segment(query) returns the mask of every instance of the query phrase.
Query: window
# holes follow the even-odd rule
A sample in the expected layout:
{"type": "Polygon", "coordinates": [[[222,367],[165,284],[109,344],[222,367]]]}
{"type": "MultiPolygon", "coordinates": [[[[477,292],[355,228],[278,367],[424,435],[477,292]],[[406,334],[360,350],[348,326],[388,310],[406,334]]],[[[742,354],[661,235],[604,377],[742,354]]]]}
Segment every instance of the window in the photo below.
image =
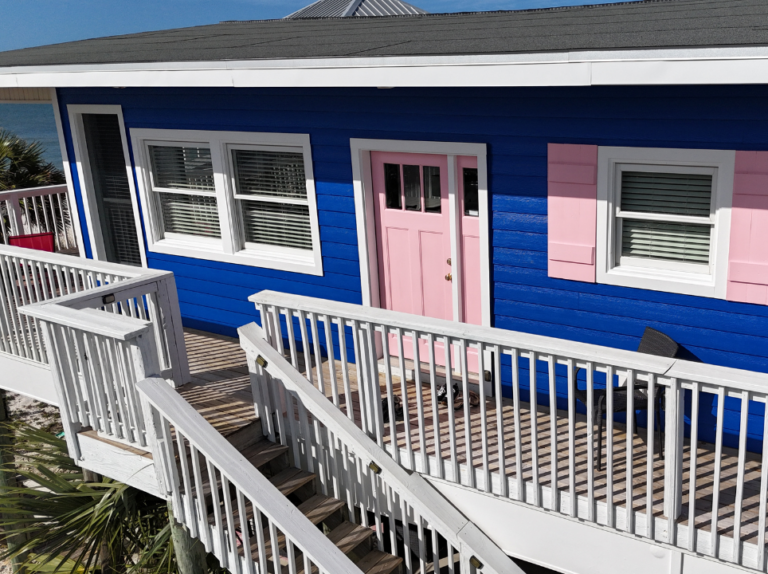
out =
{"type": "Polygon", "coordinates": [[[404,195],[405,210],[412,211],[423,211],[429,213],[441,213],[442,206],[441,202],[442,196],[441,191],[440,168],[435,166],[404,165],[384,163],[384,169],[386,208],[399,210],[403,208],[402,196],[404,195]],[[422,180],[423,182],[423,199],[422,196],[422,180]],[[401,169],[402,171],[402,187],[401,184],[401,169]]]}
{"type": "Polygon", "coordinates": [[[598,205],[597,282],[715,297],[725,297],[730,213],[734,171],[734,152],[722,151],[599,147],[598,152],[598,205]]]}
{"type": "Polygon", "coordinates": [[[322,267],[309,139],[307,135],[134,129],[131,134],[140,177],[150,251],[321,275],[322,267]]]}

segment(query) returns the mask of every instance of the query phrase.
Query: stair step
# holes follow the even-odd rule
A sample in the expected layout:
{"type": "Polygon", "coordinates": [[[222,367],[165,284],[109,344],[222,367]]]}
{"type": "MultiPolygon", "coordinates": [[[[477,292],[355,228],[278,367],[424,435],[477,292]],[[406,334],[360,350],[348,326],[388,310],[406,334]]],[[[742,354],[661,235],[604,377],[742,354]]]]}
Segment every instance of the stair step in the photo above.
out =
{"type": "Polygon", "coordinates": [[[247,447],[240,452],[254,467],[259,468],[281,456],[289,450],[287,446],[273,443],[267,440],[263,440],[247,447]]]}
{"type": "Polygon", "coordinates": [[[389,574],[395,572],[399,572],[400,567],[403,562],[403,559],[387,553],[376,550],[372,550],[356,564],[366,574],[389,574]]]}
{"type": "Polygon", "coordinates": [[[317,525],[321,523],[335,512],[344,507],[345,503],[340,500],[322,495],[318,494],[313,496],[297,507],[313,524],[317,525]]]}
{"type": "Polygon", "coordinates": [[[375,533],[370,528],[345,521],[340,525],[328,534],[329,540],[335,544],[344,554],[348,554],[362,543],[369,539],[375,533]]]}
{"type": "Polygon", "coordinates": [[[303,486],[309,483],[315,479],[316,475],[296,468],[287,468],[270,479],[270,481],[286,497],[296,491],[303,486]]]}

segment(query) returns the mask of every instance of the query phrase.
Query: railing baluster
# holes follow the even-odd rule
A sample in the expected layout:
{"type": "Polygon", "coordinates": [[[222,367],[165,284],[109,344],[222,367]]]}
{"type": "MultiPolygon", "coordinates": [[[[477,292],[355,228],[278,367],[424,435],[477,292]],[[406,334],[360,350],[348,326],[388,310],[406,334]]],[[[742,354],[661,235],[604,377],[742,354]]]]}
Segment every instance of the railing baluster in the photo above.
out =
{"type": "Polygon", "coordinates": [[[527,501],[527,496],[522,467],[522,459],[523,441],[521,433],[521,421],[519,367],[518,353],[518,349],[509,349],[511,357],[512,390],[513,400],[514,432],[515,464],[516,472],[517,499],[524,502],[527,501]]]}
{"type": "MultiPolygon", "coordinates": [[[[370,385],[366,387],[366,393],[369,398],[369,421],[373,426],[377,443],[382,447],[384,438],[383,405],[378,368],[378,360],[376,346],[376,325],[370,322],[363,330],[365,341],[363,347],[366,352],[365,356],[366,360],[365,363],[369,377],[370,385]]],[[[390,420],[396,419],[390,411],[390,420]]],[[[397,448],[396,442],[392,448],[397,448]]]]}
{"type": "Polygon", "coordinates": [[[648,401],[647,442],[646,485],[646,537],[653,540],[655,535],[655,524],[653,508],[654,482],[654,465],[655,461],[654,452],[655,424],[656,383],[654,374],[648,373],[648,401]]]}
{"type": "Polygon", "coordinates": [[[762,454],[760,480],[759,501],[759,509],[758,528],[756,544],[757,548],[757,563],[756,567],[759,571],[764,572],[766,565],[766,514],[768,511],[768,394],[761,397],[764,407],[762,441],[762,454]]]}
{"type": "MultiPolygon", "coordinates": [[[[239,557],[238,548],[238,543],[233,510],[232,498],[232,494],[229,480],[226,474],[222,473],[221,477],[222,481],[222,494],[224,502],[229,547],[232,558],[230,565],[230,571],[234,574],[242,574],[242,563],[239,557]],[[234,565],[234,570],[231,566],[234,565]]],[[[278,568],[275,572],[279,572],[279,557],[278,547],[276,537],[274,537],[272,547],[273,555],[278,557],[278,561],[276,565],[278,568]]],[[[269,527],[274,528],[274,526],[271,522],[269,527]]]]}
{"type": "Polygon", "coordinates": [[[475,476],[473,458],[473,453],[470,404],[468,377],[467,344],[466,340],[461,339],[459,343],[460,364],[462,380],[462,391],[464,424],[465,446],[465,456],[468,482],[467,483],[471,488],[475,488],[475,476]]]}
{"type": "Polygon", "coordinates": [[[532,352],[528,355],[529,365],[529,412],[531,432],[531,453],[532,461],[531,466],[532,470],[533,504],[536,506],[541,506],[541,498],[538,437],[538,413],[537,380],[537,362],[538,358],[537,353],[532,352]]]}
{"type": "MultiPolygon", "coordinates": [[[[429,461],[426,444],[426,427],[424,407],[424,401],[421,376],[420,343],[420,334],[417,330],[412,332],[412,340],[414,363],[414,382],[416,398],[418,432],[419,440],[419,449],[422,460],[422,466],[421,471],[430,474],[429,461]]],[[[410,420],[406,418],[406,425],[410,425],[410,420]]]]}
{"type": "Polygon", "coordinates": [[[594,390],[594,366],[592,362],[586,362],[587,413],[587,475],[588,503],[587,520],[591,522],[595,522],[595,513],[594,470],[595,463],[594,458],[594,390]]]}
{"type": "Polygon", "coordinates": [[[606,368],[606,407],[605,411],[606,425],[606,498],[607,526],[612,528],[615,526],[614,505],[614,454],[613,450],[614,446],[613,428],[614,404],[614,394],[613,381],[614,371],[612,366],[608,365],[606,368]]]}
{"type": "Polygon", "coordinates": [[[354,411],[349,373],[349,366],[347,358],[346,325],[346,320],[340,317],[338,319],[339,345],[343,384],[344,386],[346,414],[350,420],[354,421],[354,411]]]}
{"type": "MultiPolygon", "coordinates": [[[[411,435],[410,425],[409,406],[408,407],[409,399],[407,389],[406,365],[404,357],[403,332],[398,327],[395,331],[397,341],[399,365],[404,425],[404,433],[407,461],[410,469],[415,470],[415,465],[411,435]]],[[[415,363],[414,366],[414,373],[421,367],[415,363]]],[[[392,417],[394,426],[397,426],[397,422],[396,417],[392,417]]]]}
{"type": "Polygon", "coordinates": [[[198,537],[198,524],[197,515],[195,507],[193,485],[189,469],[189,464],[186,445],[189,444],[190,449],[194,448],[189,441],[177,427],[176,430],[178,450],[178,457],[181,469],[181,475],[184,492],[184,496],[186,523],[192,537],[198,537]]]}
{"type": "Polygon", "coordinates": [[[558,419],[556,379],[555,364],[555,357],[550,355],[547,360],[549,384],[550,432],[550,455],[551,459],[550,468],[550,476],[551,492],[550,509],[557,512],[559,508],[558,461],[558,419]]]}
{"type": "MultiPolygon", "coordinates": [[[[217,477],[216,468],[210,459],[206,459],[206,463],[208,471],[209,485],[211,490],[212,506],[214,521],[215,538],[212,542],[215,549],[215,543],[217,543],[220,550],[219,556],[222,560],[221,566],[228,569],[228,554],[226,551],[226,545],[225,532],[221,508],[221,500],[219,496],[219,481],[217,477]]],[[[259,529],[261,528],[257,528],[257,534],[259,529]]]]}
{"type": "Polygon", "coordinates": [[[452,364],[451,358],[452,350],[451,339],[448,337],[444,337],[445,375],[448,401],[447,405],[451,463],[453,468],[453,481],[458,484],[460,481],[460,471],[457,452],[456,429],[454,406],[456,398],[454,395],[452,364]]]}
{"type": "Polygon", "coordinates": [[[485,492],[492,492],[489,447],[489,427],[487,413],[486,386],[484,356],[484,348],[482,343],[478,343],[477,349],[478,355],[478,366],[479,386],[478,390],[480,402],[480,419],[482,456],[484,487],[485,492]]]}
{"type": "Polygon", "coordinates": [[[433,431],[433,442],[435,449],[435,457],[437,468],[437,476],[443,480],[445,477],[445,470],[442,458],[442,435],[438,400],[437,395],[436,369],[435,350],[435,341],[432,333],[427,333],[427,342],[429,354],[430,384],[433,423],[432,427],[433,431]]]}
{"type": "Polygon", "coordinates": [[[632,534],[635,533],[634,490],[634,434],[635,424],[634,401],[634,388],[635,374],[631,369],[627,371],[627,408],[626,427],[625,431],[626,437],[626,510],[627,514],[626,521],[626,531],[632,534]]]}
{"type": "Polygon", "coordinates": [[[369,434],[373,432],[368,423],[365,405],[366,405],[364,388],[367,375],[364,365],[361,348],[362,342],[360,338],[360,324],[356,319],[351,322],[353,341],[357,383],[358,402],[361,420],[361,429],[365,432],[369,434]]]}
{"type": "MultiPolygon", "coordinates": [[[[298,311],[300,335],[302,339],[302,343],[304,356],[304,363],[306,376],[309,381],[317,386],[313,370],[313,362],[312,358],[309,338],[306,323],[306,314],[300,310],[298,311]]],[[[318,387],[322,393],[323,389],[318,387]]]]}
{"type": "Polygon", "coordinates": [[[196,447],[190,441],[190,449],[194,486],[194,498],[192,501],[192,507],[195,512],[195,518],[197,519],[199,538],[209,553],[212,547],[210,537],[210,532],[207,521],[207,513],[204,492],[204,482],[203,482],[199,458],[200,454],[196,447]]]}
{"type": "Polygon", "coordinates": [[[308,318],[310,322],[315,359],[317,366],[317,385],[319,389],[324,396],[328,396],[328,390],[325,386],[324,377],[322,355],[319,338],[319,334],[317,322],[317,315],[313,313],[309,313],[308,318]]]}
{"type": "MultiPolygon", "coordinates": [[[[238,489],[236,495],[240,527],[241,543],[243,550],[244,560],[247,574],[255,574],[254,563],[252,558],[247,509],[243,493],[238,489]]],[[[287,539],[287,547],[289,560],[293,557],[293,549],[289,539],[287,539]]],[[[295,561],[294,566],[292,574],[295,574],[295,561]]],[[[200,506],[204,509],[204,504],[200,506]]]]}
{"type": "Polygon", "coordinates": [[[329,372],[329,382],[331,386],[332,398],[334,404],[338,409],[340,405],[339,401],[338,378],[335,365],[335,355],[332,330],[330,321],[328,315],[322,315],[326,342],[329,372]]]}
{"type": "Polygon", "coordinates": [[[494,372],[494,392],[496,400],[497,449],[498,450],[499,466],[500,495],[503,497],[509,497],[508,482],[506,474],[506,464],[504,410],[501,374],[501,352],[498,346],[493,346],[494,372]]]}
{"type": "MultiPolygon", "coordinates": [[[[390,445],[392,449],[392,456],[396,462],[400,463],[400,454],[398,446],[397,425],[397,419],[395,414],[394,401],[394,390],[390,355],[388,341],[389,333],[386,326],[382,326],[382,339],[384,347],[384,358],[383,362],[385,379],[387,408],[388,410],[390,445]]],[[[383,447],[383,440],[378,441],[380,447],[383,447]]],[[[380,436],[383,439],[383,431],[380,436]]]]}
{"type": "Polygon", "coordinates": [[[710,542],[710,554],[714,557],[718,557],[719,553],[719,540],[718,527],[720,508],[719,509],[722,451],[724,414],[725,392],[724,388],[719,387],[716,393],[717,403],[718,401],[716,420],[716,440],[715,447],[713,489],[711,519],[710,542]]]}
{"type": "Polygon", "coordinates": [[[700,384],[697,382],[693,382],[691,390],[690,441],[690,458],[689,481],[688,508],[688,550],[692,551],[696,551],[696,545],[697,531],[695,523],[696,514],[697,482],[698,444],[698,431],[700,384]]]}
{"type": "Polygon", "coordinates": [[[741,406],[738,449],[737,470],[736,495],[734,506],[733,533],[733,541],[732,560],[734,563],[741,564],[741,536],[742,506],[744,494],[744,484],[746,460],[748,426],[748,419],[749,403],[752,395],[747,391],[743,391],[741,398],[741,406]]]}
{"type": "Polygon", "coordinates": [[[569,485],[570,507],[570,516],[574,518],[578,517],[578,500],[576,490],[576,440],[575,435],[576,413],[575,399],[576,379],[576,373],[574,369],[574,362],[571,358],[566,361],[567,372],[568,398],[568,424],[569,446],[568,450],[569,468],[569,485]]]}
{"type": "MultiPolygon", "coordinates": [[[[263,574],[268,572],[268,564],[265,535],[263,525],[263,519],[262,514],[255,504],[251,500],[254,510],[254,518],[255,532],[257,540],[259,567],[259,574],[263,574]]],[[[311,572],[311,570],[305,569],[305,573],[311,572]]]]}

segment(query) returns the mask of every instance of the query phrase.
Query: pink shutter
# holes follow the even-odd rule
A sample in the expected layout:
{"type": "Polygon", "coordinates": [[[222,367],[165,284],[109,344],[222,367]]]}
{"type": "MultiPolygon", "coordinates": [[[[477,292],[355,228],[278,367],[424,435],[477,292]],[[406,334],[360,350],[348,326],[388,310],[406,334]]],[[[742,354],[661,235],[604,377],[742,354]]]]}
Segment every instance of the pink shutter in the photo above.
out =
{"type": "Polygon", "coordinates": [[[597,175],[597,146],[590,145],[549,144],[548,149],[548,275],[552,277],[594,283],[596,279],[597,175]]]}
{"type": "Polygon", "coordinates": [[[746,302],[764,305],[768,304],[768,152],[758,152],[736,151],[730,239],[728,279],[726,299],[730,301],[746,302]]]}

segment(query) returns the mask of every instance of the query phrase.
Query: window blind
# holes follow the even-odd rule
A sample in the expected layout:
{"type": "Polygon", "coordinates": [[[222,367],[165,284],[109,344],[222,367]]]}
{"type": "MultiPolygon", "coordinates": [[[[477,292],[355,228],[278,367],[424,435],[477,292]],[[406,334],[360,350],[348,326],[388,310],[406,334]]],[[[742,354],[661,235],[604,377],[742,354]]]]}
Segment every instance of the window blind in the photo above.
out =
{"type": "Polygon", "coordinates": [[[215,191],[212,162],[210,149],[199,147],[161,146],[149,146],[152,165],[152,172],[155,186],[166,189],[215,191]]]}
{"type": "Polygon", "coordinates": [[[621,211],[642,214],[653,214],[667,216],[671,221],[651,221],[633,217],[628,214],[621,216],[621,256],[630,257],[682,262],[708,265],[710,256],[710,240],[712,227],[709,221],[711,209],[713,179],[711,174],[697,174],[623,171],[621,181],[621,211]],[[676,216],[702,217],[702,224],[675,221],[676,216]]]}
{"type": "Polygon", "coordinates": [[[312,241],[308,206],[299,205],[268,203],[257,201],[242,201],[242,207],[243,223],[245,231],[245,238],[247,242],[282,246],[300,249],[312,250],[312,241]]]}
{"type": "Polygon", "coordinates": [[[709,217],[712,193],[712,175],[700,174],[659,173],[622,171],[621,210],[626,211],[709,217]]]}
{"type": "Polygon", "coordinates": [[[694,263],[709,264],[711,226],[697,225],[626,219],[622,220],[622,255],[626,256],[667,260],[694,263]]]}
{"type": "Polygon", "coordinates": [[[216,198],[205,196],[170,193],[159,193],[160,205],[164,230],[168,232],[216,238],[221,238],[220,224],[216,198]]]}
{"type": "Polygon", "coordinates": [[[245,242],[271,245],[308,250],[312,250],[312,239],[303,154],[299,153],[234,149],[232,154],[235,176],[235,183],[240,209],[245,242]]]}
{"type": "Polygon", "coordinates": [[[306,177],[304,169],[304,159],[302,153],[276,152],[257,150],[241,150],[235,149],[233,155],[237,191],[241,194],[284,198],[307,199],[306,177]]]}

